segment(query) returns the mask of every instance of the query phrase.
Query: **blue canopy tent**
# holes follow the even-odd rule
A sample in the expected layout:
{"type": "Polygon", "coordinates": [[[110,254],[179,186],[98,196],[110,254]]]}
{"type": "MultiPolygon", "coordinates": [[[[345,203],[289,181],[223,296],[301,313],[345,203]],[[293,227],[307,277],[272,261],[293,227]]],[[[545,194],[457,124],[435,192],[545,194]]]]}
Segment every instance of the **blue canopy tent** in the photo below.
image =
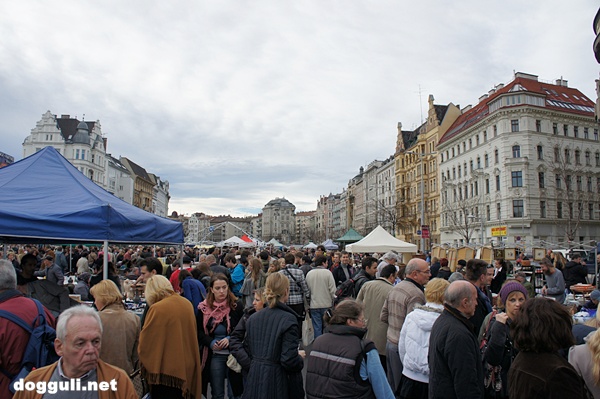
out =
{"type": "Polygon", "coordinates": [[[50,145],[49,146],[32,155],[0,170],[0,242],[9,243],[26,243],[103,242],[106,250],[109,243],[184,244],[183,228],[181,223],[157,216],[135,207],[116,197],[94,183],[84,175],[50,145]]]}

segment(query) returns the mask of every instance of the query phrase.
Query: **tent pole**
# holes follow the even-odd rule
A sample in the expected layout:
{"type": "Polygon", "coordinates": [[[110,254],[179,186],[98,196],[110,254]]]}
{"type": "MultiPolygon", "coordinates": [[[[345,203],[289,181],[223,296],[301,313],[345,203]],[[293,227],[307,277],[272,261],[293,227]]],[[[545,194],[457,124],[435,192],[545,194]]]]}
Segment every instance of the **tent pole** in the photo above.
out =
{"type": "Polygon", "coordinates": [[[69,255],[69,274],[72,275],[72,244],[69,244],[69,250],[70,248],[69,255]]]}
{"type": "Polygon", "coordinates": [[[103,252],[104,254],[103,259],[103,280],[109,279],[108,278],[108,241],[104,241],[103,246],[103,252]]]}

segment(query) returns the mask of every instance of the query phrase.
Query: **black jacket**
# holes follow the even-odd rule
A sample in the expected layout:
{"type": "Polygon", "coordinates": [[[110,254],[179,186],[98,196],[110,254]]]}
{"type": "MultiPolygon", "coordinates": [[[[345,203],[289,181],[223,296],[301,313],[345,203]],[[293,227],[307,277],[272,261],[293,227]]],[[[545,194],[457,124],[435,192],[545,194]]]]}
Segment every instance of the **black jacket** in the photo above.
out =
{"type": "Polygon", "coordinates": [[[493,279],[490,285],[490,288],[492,292],[498,294],[504,282],[506,281],[507,277],[507,272],[506,267],[502,267],[502,268],[496,275],[493,279]]]}
{"type": "Polygon", "coordinates": [[[243,399],[287,399],[291,396],[304,396],[301,372],[304,362],[298,353],[299,335],[298,315],[288,306],[278,301],[274,308],[266,308],[248,318],[246,322],[246,336],[245,343],[241,349],[251,360],[250,367],[243,393],[243,399]],[[299,382],[293,386],[290,386],[290,381],[299,382]]]}
{"type": "Polygon", "coordinates": [[[508,371],[514,359],[518,352],[514,346],[510,337],[510,319],[506,324],[498,322],[493,318],[490,322],[489,329],[486,335],[487,344],[482,353],[483,361],[492,366],[501,366],[501,372],[502,388],[500,397],[508,397],[508,371]]]}
{"type": "Polygon", "coordinates": [[[430,337],[428,359],[430,371],[429,384],[429,399],[441,398],[479,399],[484,397],[483,380],[483,372],[478,340],[474,332],[473,325],[455,309],[445,304],[445,309],[433,325],[430,337]]]}
{"type": "Polygon", "coordinates": [[[564,279],[566,288],[570,289],[571,286],[579,283],[583,284],[587,284],[586,276],[587,278],[587,267],[577,262],[569,261],[566,265],[562,272],[564,279]]]}
{"type": "Polygon", "coordinates": [[[347,278],[343,268],[345,267],[349,277],[351,278],[353,275],[353,271],[351,266],[349,265],[344,265],[340,264],[339,266],[334,269],[332,273],[335,281],[336,287],[343,283],[343,282],[347,280],[347,278]]]}

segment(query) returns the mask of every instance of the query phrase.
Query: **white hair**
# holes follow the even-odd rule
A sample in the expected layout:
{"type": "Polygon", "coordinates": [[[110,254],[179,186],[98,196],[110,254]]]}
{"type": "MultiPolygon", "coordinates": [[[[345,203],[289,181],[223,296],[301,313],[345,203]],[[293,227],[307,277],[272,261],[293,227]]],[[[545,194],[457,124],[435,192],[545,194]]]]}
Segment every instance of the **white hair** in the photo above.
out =
{"type": "Polygon", "coordinates": [[[67,329],[67,325],[70,319],[74,317],[91,317],[96,320],[102,334],[103,329],[102,325],[101,320],[97,311],[90,307],[85,305],[79,305],[70,308],[61,313],[58,319],[56,330],[57,337],[61,342],[65,342],[66,337],[68,333],[67,329]]]}
{"type": "Polygon", "coordinates": [[[2,259],[0,262],[0,292],[5,290],[16,289],[16,271],[12,263],[6,259],[2,259]]]}
{"type": "Polygon", "coordinates": [[[398,255],[392,251],[390,251],[383,255],[382,259],[385,260],[394,260],[398,261],[399,259],[398,255]]]}

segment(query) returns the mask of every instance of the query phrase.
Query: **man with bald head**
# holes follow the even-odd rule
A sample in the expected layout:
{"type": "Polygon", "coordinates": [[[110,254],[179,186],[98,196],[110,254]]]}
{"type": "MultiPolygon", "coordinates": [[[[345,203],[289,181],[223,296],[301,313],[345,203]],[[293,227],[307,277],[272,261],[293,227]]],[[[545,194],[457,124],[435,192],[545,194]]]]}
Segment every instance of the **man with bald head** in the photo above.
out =
{"type": "Polygon", "coordinates": [[[418,258],[413,258],[408,263],[405,270],[406,278],[398,284],[390,291],[382,309],[380,317],[381,321],[388,325],[387,332],[386,354],[387,366],[387,378],[393,392],[399,392],[400,383],[402,374],[402,365],[400,361],[398,350],[398,343],[400,332],[407,314],[411,312],[417,305],[424,305],[426,302],[424,292],[424,285],[429,281],[430,275],[429,266],[426,261],[418,258]]]}
{"type": "Polygon", "coordinates": [[[444,294],[444,310],[433,325],[430,337],[428,359],[430,372],[429,381],[429,398],[484,398],[484,378],[477,334],[469,320],[475,313],[478,295],[477,290],[473,284],[467,281],[459,280],[450,284],[444,294]]]}

